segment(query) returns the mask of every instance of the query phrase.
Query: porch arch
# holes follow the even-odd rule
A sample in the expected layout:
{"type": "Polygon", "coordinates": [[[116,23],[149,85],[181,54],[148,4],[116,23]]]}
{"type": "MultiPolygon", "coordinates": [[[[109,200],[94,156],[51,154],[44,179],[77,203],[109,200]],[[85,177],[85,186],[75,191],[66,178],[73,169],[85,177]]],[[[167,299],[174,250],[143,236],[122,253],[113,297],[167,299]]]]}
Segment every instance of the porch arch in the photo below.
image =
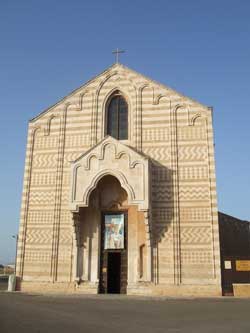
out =
{"type": "Polygon", "coordinates": [[[100,180],[106,176],[112,176],[116,178],[120,183],[121,187],[126,191],[128,198],[128,202],[129,204],[133,204],[133,200],[135,199],[135,195],[134,194],[133,189],[128,183],[126,178],[123,173],[117,170],[113,170],[107,169],[106,170],[102,170],[98,173],[93,178],[89,187],[86,189],[84,201],[86,201],[87,206],[89,206],[89,199],[92,192],[97,186],[100,180]]]}
{"type": "Polygon", "coordinates": [[[112,175],[118,179],[122,187],[128,193],[128,203],[132,205],[138,205],[138,209],[142,211],[148,211],[150,208],[150,200],[149,167],[150,169],[149,159],[127,146],[121,143],[117,140],[109,136],[73,162],[71,168],[71,186],[70,209],[73,212],[78,212],[80,207],[87,207],[89,203],[89,197],[91,192],[97,185],[99,180],[106,175],[112,175]]]}

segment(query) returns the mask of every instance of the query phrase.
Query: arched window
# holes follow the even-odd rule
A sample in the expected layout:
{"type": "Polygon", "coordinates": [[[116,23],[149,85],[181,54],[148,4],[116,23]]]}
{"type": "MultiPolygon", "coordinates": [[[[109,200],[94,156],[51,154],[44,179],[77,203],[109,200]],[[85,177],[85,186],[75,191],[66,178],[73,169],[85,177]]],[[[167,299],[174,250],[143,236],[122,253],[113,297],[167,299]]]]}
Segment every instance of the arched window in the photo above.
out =
{"type": "Polygon", "coordinates": [[[107,134],[119,140],[124,140],[128,139],[128,106],[126,101],[119,91],[116,91],[112,96],[110,100],[109,101],[107,111],[107,134]]]}

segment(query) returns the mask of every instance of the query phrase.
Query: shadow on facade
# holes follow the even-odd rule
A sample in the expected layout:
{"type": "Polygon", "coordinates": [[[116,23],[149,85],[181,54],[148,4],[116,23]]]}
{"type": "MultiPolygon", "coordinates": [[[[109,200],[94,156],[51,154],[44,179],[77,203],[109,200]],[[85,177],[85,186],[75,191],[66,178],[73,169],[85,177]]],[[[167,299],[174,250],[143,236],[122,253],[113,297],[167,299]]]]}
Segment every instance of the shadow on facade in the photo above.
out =
{"type": "MultiPolygon", "coordinates": [[[[99,182],[96,188],[92,191],[89,201],[89,207],[81,208],[79,213],[80,221],[80,245],[78,257],[78,270],[77,274],[81,281],[93,281],[99,278],[100,271],[98,271],[100,254],[100,228],[103,211],[118,211],[132,209],[128,204],[126,191],[122,188],[119,181],[114,176],[104,176],[99,182]],[[93,264],[96,268],[94,270],[93,264]]],[[[160,243],[166,242],[167,247],[173,246],[173,233],[176,233],[175,220],[175,212],[178,207],[175,206],[174,191],[173,171],[156,161],[151,160],[151,223],[150,227],[152,252],[152,276],[155,283],[159,283],[159,249],[160,243]]],[[[146,251],[146,228],[143,224],[144,214],[137,210],[137,206],[133,206],[134,211],[129,214],[128,224],[135,223],[138,233],[137,240],[134,241],[137,245],[138,257],[142,261],[146,254],[140,251],[146,251]]],[[[138,263],[141,268],[147,264],[138,263]]],[[[173,258],[173,253],[169,253],[168,256],[173,258]]],[[[133,237],[133,234],[129,234],[128,237],[133,237]]],[[[141,278],[144,273],[139,273],[141,278]]]]}
{"type": "MultiPolygon", "coordinates": [[[[174,223],[175,211],[179,208],[175,206],[176,202],[174,199],[174,182],[173,171],[168,168],[157,161],[152,160],[151,169],[151,198],[152,220],[151,219],[152,227],[152,238],[154,258],[153,273],[154,282],[159,283],[160,270],[159,259],[159,251],[160,243],[166,242],[165,246],[169,247],[173,245],[173,233],[175,232],[174,223]]],[[[169,268],[171,264],[169,261],[169,268]]],[[[168,255],[169,257],[169,250],[168,255]]]]}

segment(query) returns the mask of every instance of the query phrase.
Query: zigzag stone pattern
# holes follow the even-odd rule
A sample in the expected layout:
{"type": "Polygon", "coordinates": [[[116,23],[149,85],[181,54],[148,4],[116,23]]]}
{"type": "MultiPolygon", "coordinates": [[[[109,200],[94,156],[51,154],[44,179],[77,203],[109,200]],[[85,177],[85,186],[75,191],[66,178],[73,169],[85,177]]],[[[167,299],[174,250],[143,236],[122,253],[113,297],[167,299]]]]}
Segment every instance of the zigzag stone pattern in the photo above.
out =
{"type": "Polygon", "coordinates": [[[207,148],[205,145],[189,146],[191,145],[187,146],[179,146],[178,149],[178,157],[180,161],[202,161],[206,160],[207,156],[207,148]]]}
{"type": "Polygon", "coordinates": [[[211,244],[211,228],[207,227],[181,227],[181,241],[183,245],[186,244],[211,244]]]}
{"type": "Polygon", "coordinates": [[[194,201],[201,200],[208,201],[209,199],[209,197],[208,186],[202,186],[204,187],[198,186],[194,187],[196,186],[184,187],[183,186],[180,188],[179,197],[180,195],[180,200],[185,201],[189,201],[196,200],[194,201]]]}
{"type": "Polygon", "coordinates": [[[155,187],[153,184],[152,189],[152,193],[154,200],[153,198],[154,203],[155,201],[159,202],[164,201],[168,202],[173,201],[173,193],[171,187],[156,185],[155,187]]]}
{"type": "Polygon", "coordinates": [[[34,205],[32,206],[39,205],[52,205],[54,204],[55,196],[55,192],[49,190],[45,191],[46,190],[40,191],[36,190],[38,191],[33,190],[30,195],[30,205],[34,205]]]}
{"type": "Polygon", "coordinates": [[[82,155],[82,150],[78,152],[66,152],[65,155],[64,160],[65,158],[65,163],[67,164],[78,159],[78,157],[82,155]]]}
{"type": "Polygon", "coordinates": [[[35,228],[37,229],[28,229],[27,236],[26,240],[27,244],[34,244],[38,245],[43,244],[51,244],[52,237],[51,230],[52,229],[35,228]]]}
{"type": "Polygon", "coordinates": [[[63,245],[67,245],[71,243],[72,241],[71,228],[67,227],[66,229],[65,226],[63,230],[63,228],[61,228],[60,233],[60,243],[61,247],[63,245]]]}
{"type": "Polygon", "coordinates": [[[53,153],[38,153],[34,155],[33,163],[33,167],[37,169],[52,168],[56,168],[57,166],[58,159],[57,154],[53,153]]]}
{"type": "Polygon", "coordinates": [[[171,156],[171,152],[169,147],[145,147],[143,150],[143,152],[147,155],[151,157],[155,160],[164,161],[169,161],[171,156]]]}
{"type": "MultiPolygon", "coordinates": [[[[70,208],[70,199],[74,193],[72,181],[74,172],[72,166],[90,151],[97,150],[107,135],[107,107],[114,93],[120,92],[128,102],[128,139],[115,144],[116,149],[121,144],[125,150],[130,149],[142,160],[149,160],[150,184],[148,192],[142,194],[143,199],[150,198],[149,209],[135,213],[142,219],[128,221],[128,229],[136,241],[128,240],[128,292],[135,293],[145,288],[152,294],[165,294],[173,287],[188,291],[185,286],[189,286],[195,294],[199,290],[206,290],[207,294],[219,294],[220,286],[220,264],[213,138],[212,117],[211,109],[180,94],[168,87],[162,85],[120,64],[115,64],[30,121],[28,135],[20,225],[17,261],[17,273],[26,284],[35,288],[39,280],[52,288],[77,290],[76,280],[84,285],[89,292],[98,292],[100,241],[100,223],[94,226],[93,216],[81,222],[81,227],[77,228],[76,214],[80,214],[87,207],[80,207],[78,213],[70,208]],[[141,260],[146,260],[141,266],[145,271],[139,280],[141,260]],[[78,248],[79,239],[84,239],[84,246],[78,248]],[[142,247],[146,251],[141,259],[140,254],[142,247]],[[82,266],[78,269],[79,261],[82,266]]],[[[99,157],[90,163],[90,175],[95,169],[96,182],[101,173],[123,172],[124,166],[128,167],[129,155],[117,158],[111,171],[103,165],[102,157],[97,153],[99,157]]],[[[129,180],[122,178],[123,188],[131,189],[132,175],[129,180]]],[[[138,159],[130,166],[131,172],[139,169],[138,159]]],[[[112,209],[120,209],[122,203],[114,201],[112,209]]],[[[138,187],[142,184],[140,172],[138,170],[138,187]]],[[[131,190],[131,197],[135,196],[136,191],[131,190]]],[[[82,183],[86,180],[83,172],[82,183]]],[[[92,206],[98,204],[90,201],[92,206]]],[[[132,209],[140,209],[134,205],[132,209]]]]}

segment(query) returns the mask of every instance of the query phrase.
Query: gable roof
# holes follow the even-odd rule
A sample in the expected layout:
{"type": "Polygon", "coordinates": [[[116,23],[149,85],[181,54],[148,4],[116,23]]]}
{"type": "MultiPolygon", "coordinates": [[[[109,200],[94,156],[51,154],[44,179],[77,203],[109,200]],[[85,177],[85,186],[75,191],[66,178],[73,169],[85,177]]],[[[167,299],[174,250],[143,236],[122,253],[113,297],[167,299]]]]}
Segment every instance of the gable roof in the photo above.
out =
{"type": "Polygon", "coordinates": [[[178,94],[178,95],[188,99],[201,106],[207,108],[212,108],[199,102],[194,99],[187,96],[173,89],[168,86],[163,84],[132,69],[122,64],[118,63],[114,63],[103,71],[85,82],[84,84],[77,88],[72,91],[62,98],[57,102],[41,112],[37,115],[28,121],[32,122],[36,120],[41,116],[49,111],[73,95],[86,86],[106,73],[117,67],[118,68],[120,67],[133,73],[163,88],[171,91],[174,93],[178,94]]]}
{"type": "Polygon", "coordinates": [[[71,161],[71,164],[74,164],[78,162],[85,157],[90,154],[97,149],[102,145],[107,142],[108,143],[113,143],[120,147],[124,147],[126,150],[133,151],[134,154],[138,157],[142,159],[148,160],[150,158],[147,156],[142,152],[137,151],[135,148],[123,143],[115,138],[109,135],[106,135],[105,137],[93,146],[79,156],[73,161],[71,161]]]}

